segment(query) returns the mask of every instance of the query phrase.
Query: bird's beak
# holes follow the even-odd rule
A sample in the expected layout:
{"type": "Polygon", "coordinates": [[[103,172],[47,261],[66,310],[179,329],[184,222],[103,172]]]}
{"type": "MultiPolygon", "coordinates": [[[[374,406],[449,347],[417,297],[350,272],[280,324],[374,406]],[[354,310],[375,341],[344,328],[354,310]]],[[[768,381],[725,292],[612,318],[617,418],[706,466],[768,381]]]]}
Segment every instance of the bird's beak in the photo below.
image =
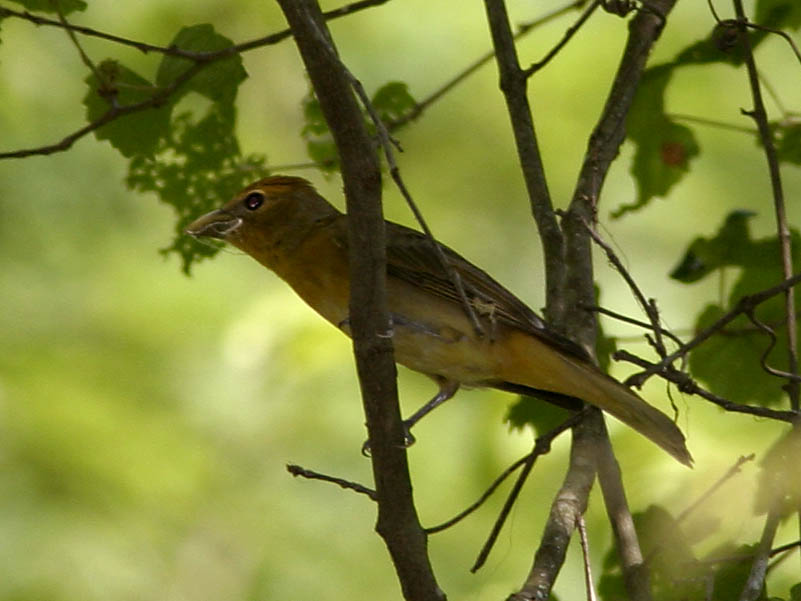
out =
{"type": "Polygon", "coordinates": [[[242,225],[243,220],[226,211],[218,209],[200,217],[186,227],[185,233],[194,237],[209,237],[213,238],[224,239],[242,225]]]}

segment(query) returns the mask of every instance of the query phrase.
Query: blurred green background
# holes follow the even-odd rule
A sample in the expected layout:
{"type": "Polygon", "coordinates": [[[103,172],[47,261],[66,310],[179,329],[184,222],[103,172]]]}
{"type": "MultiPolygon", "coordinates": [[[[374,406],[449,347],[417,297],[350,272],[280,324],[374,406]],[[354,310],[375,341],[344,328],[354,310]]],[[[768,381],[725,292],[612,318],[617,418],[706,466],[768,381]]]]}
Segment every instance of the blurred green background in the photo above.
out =
{"type": "MultiPolygon", "coordinates": [[[[133,194],[124,185],[126,161],[108,145],[89,136],[65,153],[0,163],[0,600],[164,600],[401,598],[384,546],[373,532],[375,509],[367,499],[326,484],[293,479],[284,469],[288,462],[371,485],[370,464],[358,453],[365,434],[349,341],[305,307],[278,279],[241,253],[229,251],[182,276],[177,256],[165,260],[157,250],[169,245],[175,216],[152,197],[133,194]]],[[[539,242],[528,211],[494,65],[487,65],[402,133],[401,171],[438,237],[496,276],[537,310],[543,303],[539,242]]],[[[647,294],[658,299],[667,325],[686,332],[703,303],[719,295],[715,280],[687,286],[666,279],[689,241],[698,234],[711,235],[732,208],[754,209],[756,234],[770,235],[773,225],[764,159],[750,136],[722,129],[697,127],[702,154],[670,198],[614,222],[607,214],[634,197],[628,145],[606,181],[601,217],[603,229],[647,294]]],[[[342,57],[370,92],[389,80],[404,80],[419,100],[490,48],[482,3],[439,3],[405,0],[331,23],[342,57]]],[[[410,456],[420,512],[425,525],[440,523],[473,501],[501,470],[530,449],[531,432],[510,432],[502,417],[514,396],[492,391],[466,391],[419,426],[410,456]]],[[[3,151],[55,142],[82,125],[85,69],[64,32],[7,18],[0,29],[0,127],[3,151]]],[[[601,107],[626,33],[625,21],[601,12],[529,87],[550,186],[560,207],[569,199],[591,127],[601,107]]],[[[776,435],[775,425],[719,410],[673,391],[697,468],[684,469],[636,434],[610,422],[633,511],[659,502],[677,513],[691,503],[742,454],[764,452],[776,435]]],[[[489,562],[476,576],[467,573],[502,503],[503,492],[462,524],[430,540],[441,585],[453,599],[499,599],[511,592],[526,575],[551,499],[563,476],[568,442],[565,436],[537,466],[489,562]]],[[[239,90],[239,130],[243,153],[265,152],[272,167],[305,161],[300,101],[308,89],[294,45],[288,41],[243,55],[250,77],[239,90]]],[[[132,38],[165,45],[182,25],[209,22],[235,42],[251,39],[285,27],[276,4],[251,1],[222,4],[208,0],[94,2],[73,21],[132,38]]],[[[744,74],[726,67],[683,69],[669,95],[669,110],[749,126],[738,109],[751,106],[744,74]]],[[[724,541],[752,542],[762,524],[751,512],[756,467],[751,464],[698,514],[689,530],[714,533],[702,549],[724,541]]],[[[672,17],[651,61],[663,61],[708,32],[713,23],[702,3],[683,2],[672,17]]],[[[760,63],[788,107],[801,104],[798,69],[784,45],[772,40],[759,51],[760,63]]],[[[604,305],[635,316],[637,309],[621,279],[599,258],[597,274],[604,305]]],[[[572,21],[572,16],[539,29],[519,45],[524,64],[542,57],[572,21]]],[[[150,75],[159,58],[84,38],[85,49],[95,61],[114,55],[150,75]]],[[[596,566],[610,543],[602,500],[594,492],[587,518],[596,566]]],[[[426,378],[400,370],[403,411],[410,413],[435,391],[426,378]]],[[[580,555],[575,547],[555,591],[565,600],[582,593],[580,555]]],[[[329,199],[343,207],[339,180],[308,170],[291,172],[310,178],[329,199]]],[[[511,3],[514,22],[531,19],[561,5],[553,1],[511,3]]],[[[606,321],[605,327],[636,353],[648,353],[640,332],[606,321]]],[[[784,169],[791,222],[799,224],[799,170],[784,169]]],[[[389,218],[411,224],[411,216],[394,189],[388,185],[384,207],[389,218]]],[[[652,380],[643,394],[667,411],[670,406],[664,385],[652,380]]],[[[793,570],[771,581],[786,596],[793,570]]],[[[786,526],[777,543],[798,537],[786,526]]]]}

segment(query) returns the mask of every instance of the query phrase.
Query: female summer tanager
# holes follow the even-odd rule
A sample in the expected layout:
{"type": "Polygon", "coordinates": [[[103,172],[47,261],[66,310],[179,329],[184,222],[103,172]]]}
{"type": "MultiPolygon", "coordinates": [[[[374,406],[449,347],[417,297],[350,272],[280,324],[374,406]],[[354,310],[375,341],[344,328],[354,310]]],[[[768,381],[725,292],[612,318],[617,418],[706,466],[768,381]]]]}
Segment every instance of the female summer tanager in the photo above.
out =
{"type": "MultiPolygon", "coordinates": [[[[396,362],[435,378],[441,390],[427,406],[405,423],[410,427],[422,414],[455,394],[459,386],[492,387],[542,398],[563,405],[575,405],[579,399],[601,408],[656,443],[686,466],[693,462],[678,427],[667,417],[624,386],[598,370],[581,347],[555,332],[536,314],[489,275],[446,247],[440,246],[450,266],[460,276],[468,300],[485,331],[479,334],[465,309],[464,302],[427,236],[398,224],[386,222],[387,292],[396,362]]],[[[220,209],[200,217],[185,229],[192,236],[222,239],[249,254],[288,283],[302,299],[331,323],[348,334],[349,272],[346,216],[320,196],[306,179],[276,175],[251,184],[220,209]]]]}

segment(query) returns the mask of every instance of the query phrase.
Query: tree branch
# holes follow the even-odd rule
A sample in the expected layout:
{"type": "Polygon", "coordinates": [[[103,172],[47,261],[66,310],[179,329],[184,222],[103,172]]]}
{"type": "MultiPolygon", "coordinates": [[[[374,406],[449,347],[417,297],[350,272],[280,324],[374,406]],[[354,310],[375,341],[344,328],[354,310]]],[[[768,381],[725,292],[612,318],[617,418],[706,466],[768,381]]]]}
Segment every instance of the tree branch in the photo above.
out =
{"type": "MultiPolygon", "coordinates": [[[[141,102],[125,106],[111,105],[108,111],[97,119],[67,135],[58,142],[14,151],[0,152],[0,159],[21,158],[36,155],[47,155],[68,150],[78,140],[105,125],[123,116],[161,106],[185,83],[191,79],[207,66],[216,62],[246,51],[278,43],[291,35],[290,28],[257,39],[234,45],[215,52],[196,52],[184,50],[175,46],[163,47],[125,38],[86,27],[74,25],[62,20],[53,20],[24,11],[16,11],[0,6],[0,19],[6,17],[14,17],[26,20],[38,25],[45,25],[63,28],[71,34],[78,33],[133,47],[145,53],[154,52],[188,59],[194,63],[167,86],[159,90],[155,90],[153,96],[141,102]]],[[[363,0],[325,13],[326,18],[333,19],[350,14],[369,7],[383,4],[389,0],[363,0]]]]}
{"type": "MultiPolygon", "coordinates": [[[[574,327],[573,333],[589,348],[594,348],[596,327],[594,315],[579,308],[594,304],[594,288],[590,233],[587,225],[596,223],[597,205],[603,183],[613,160],[617,157],[625,136],[625,121],[630,109],[651,49],[661,33],[667,15],[673,7],[675,0],[655,0],[639,11],[629,24],[629,34],[625,48],[602,114],[590,137],[588,147],[570,206],[562,221],[566,245],[566,284],[564,292],[566,306],[570,309],[566,317],[574,327]]],[[[627,591],[631,600],[650,600],[648,578],[617,465],[604,427],[598,429],[602,443],[598,473],[605,502],[615,536],[627,591]]],[[[585,453],[597,452],[598,447],[586,446],[578,450],[585,453]]],[[[658,319],[651,315],[653,326],[658,334],[658,319]]]]}
{"type": "Polygon", "coordinates": [[[420,524],[414,504],[405,448],[403,428],[397,396],[396,373],[385,290],[386,266],[385,227],[381,209],[381,182],[379,162],[351,87],[351,82],[340,63],[316,0],[278,0],[287,18],[340,155],[349,222],[350,298],[350,324],[368,431],[378,506],[377,530],[384,539],[394,563],[405,599],[419,601],[441,601],[445,596],[438,587],[427,553],[427,537],[420,524]]]}
{"type": "Polygon", "coordinates": [[[564,280],[563,240],[552,205],[536,137],[532,115],[527,96],[527,76],[520,66],[504,0],[485,0],[485,6],[497,62],[501,88],[505,98],[532,212],[540,234],[545,259],[546,275],[546,317],[558,324],[563,300],[561,292],[564,280]]]}
{"type": "Polygon", "coordinates": [[[628,378],[625,383],[639,387],[651,376],[661,372],[666,369],[676,360],[680,358],[722,329],[742,314],[748,313],[762,303],[792,287],[801,283],[801,272],[774,286],[759,292],[741,297],[735,306],[712,324],[698,333],[694,338],[680,347],[657,363],[649,365],[647,369],[628,378]]]}

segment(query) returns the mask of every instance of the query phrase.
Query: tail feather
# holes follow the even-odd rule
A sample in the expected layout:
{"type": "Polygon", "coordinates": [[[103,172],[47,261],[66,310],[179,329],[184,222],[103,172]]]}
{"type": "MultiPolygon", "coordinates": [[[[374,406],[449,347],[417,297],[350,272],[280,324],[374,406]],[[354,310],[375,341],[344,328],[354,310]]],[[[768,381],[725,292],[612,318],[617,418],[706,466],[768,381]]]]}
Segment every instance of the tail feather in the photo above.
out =
{"type": "Polygon", "coordinates": [[[693,459],[686,447],[683,434],[670,418],[652,406],[627,387],[598,370],[594,365],[558,352],[545,343],[532,336],[521,335],[511,336],[500,362],[504,368],[501,374],[503,381],[517,385],[577,398],[594,405],[618,419],[658,445],[682,463],[691,467],[693,459]]]}
{"type": "Polygon", "coordinates": [[[573,382],[580,391],[576,390],[576,396],[598,407],[626,424],[662,448],[683,464],[691,467],[693,460],[686,446],[684,435],[674,422],[663,413],[649,404],[643,399],[624,385],[589,365],[584,365],[571,361],[571,365],[579,372],[573,382]]]}
{"type": "Polygon", "coordinates": [[[585,399],[607,412],[649,439],[658,445],[683,464],[692,467],[693,459],[685,444],[685,437],[673,421],[622,384],[598,371],[595,378],[598,388],[598,396],[585,399]]]}

